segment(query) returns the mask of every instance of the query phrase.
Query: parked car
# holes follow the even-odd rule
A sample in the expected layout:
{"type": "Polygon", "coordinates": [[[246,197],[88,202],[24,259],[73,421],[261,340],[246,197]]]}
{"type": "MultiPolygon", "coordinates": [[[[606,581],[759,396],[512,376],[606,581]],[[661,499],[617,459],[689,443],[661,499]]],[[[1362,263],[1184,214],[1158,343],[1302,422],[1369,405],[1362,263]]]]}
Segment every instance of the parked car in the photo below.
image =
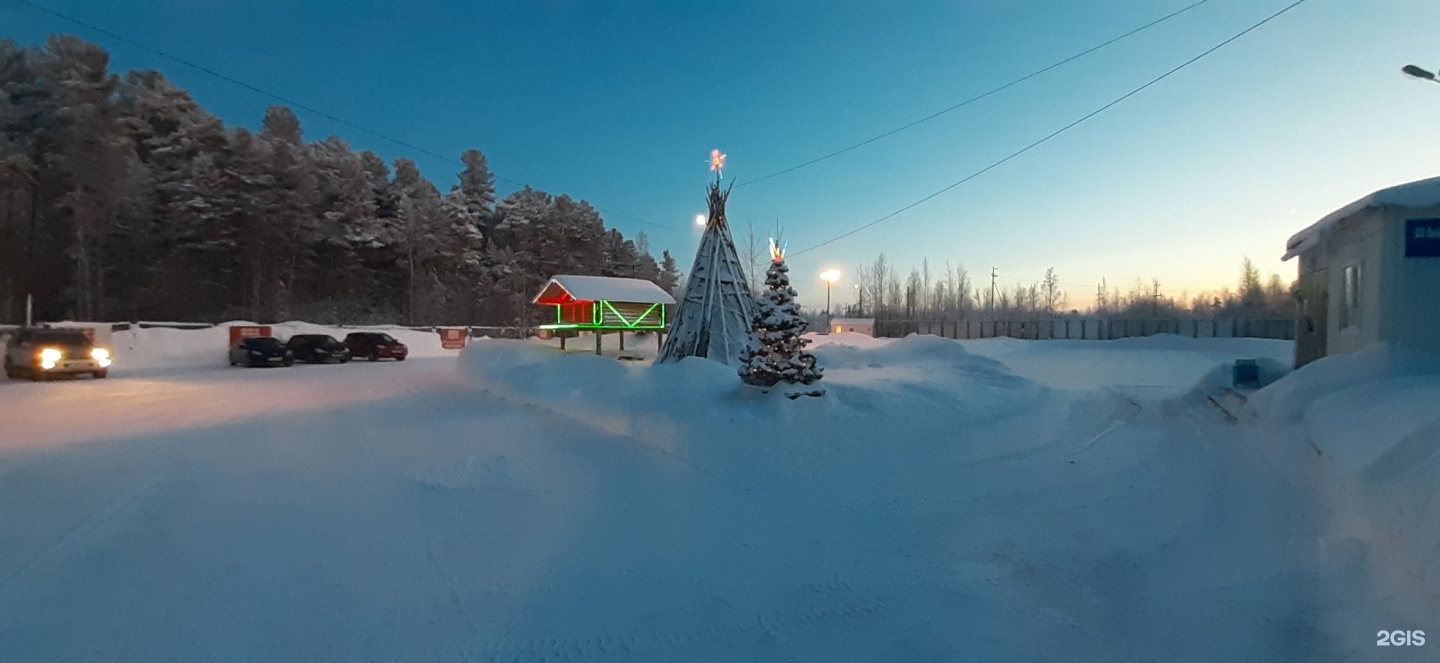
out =
{"type": "Polygon", "coordinates": [[[350,350],[338,340],[331,336],[323,334],[298,334],[290,337],[286,343],[287,348],[291,351],[295,360],[313,363],[323,363],[331,361],[336,361],[340,363],[347,363],[351,358],[350,350]]]}
{"type": "Polygon", "coordinates": [[[408,354],[407,346],[385,333],[373,332],[355,332],[347,335],[344,341],[353,358],[365,357],[371,361],[376,361],[383,358],[392,358],[398,361],[403,361],[408,354]]]}
{"type": "Polygon", "coordinates": [[[105,378],[112,363],[108,349],[96,345],[83,331],[71,329],[25,328],[12,335],[5,343],[4,370],[8,378],[28,377],[33,380],[42,380],[59,375],[89,374],[98,379],[105,378]]]}
{"type": "Polygon", "coordinates": [[[291,366],[294,361],[294,355],[279,339],[271,337],[254,337],[242,339],[230,349],[228,357],[231,366],[243,365],[252,367],[271,366],[291,366]]]}

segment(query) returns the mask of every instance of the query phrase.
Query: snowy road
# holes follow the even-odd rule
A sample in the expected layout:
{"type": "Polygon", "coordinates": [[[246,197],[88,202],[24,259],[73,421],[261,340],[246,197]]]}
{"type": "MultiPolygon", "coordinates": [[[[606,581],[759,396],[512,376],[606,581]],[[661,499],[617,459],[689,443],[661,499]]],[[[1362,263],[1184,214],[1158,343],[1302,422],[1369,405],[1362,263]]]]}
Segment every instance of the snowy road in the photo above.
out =
{"type": "Polygon", "coordinates": [[[828,399],[750,411],[738,405],[666,417],[641,408],[624,415],[471,382],[452,359],[263,370],[202,369],[50,384],[0,383],[0,417],[11,423],[0,450],[0,660],[422,661],[575,661],[898,660],[1082,661],[1349,660],[1375,627],[1333,624],[1337,586],[1313,547],[1315,524],[1301,487],[1256,455],[1255,431],[1230,425],[1203,408],[1141,399],[1108,383],[1048,389],[971,358],[967,401],[987,404],[973,413],[883,377],[924,370],[866,355],[835,355],[828,399]],[[765,414],[793,406],[816,417],[776,421],[765,414]]]}

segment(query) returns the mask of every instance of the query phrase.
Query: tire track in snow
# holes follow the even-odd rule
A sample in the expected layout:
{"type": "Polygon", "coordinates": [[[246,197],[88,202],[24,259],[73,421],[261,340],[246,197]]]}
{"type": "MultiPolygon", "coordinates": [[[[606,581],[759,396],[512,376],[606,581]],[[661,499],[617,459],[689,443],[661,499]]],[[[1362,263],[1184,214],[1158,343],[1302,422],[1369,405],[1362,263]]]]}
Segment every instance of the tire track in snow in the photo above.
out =
{"type": "MultiPolygon", "coordinates": [[[[644,442],[641,433],[636,430],[637,420],[616,415],[610,412],[586,412],[578,408],[564,408],[536,399],[529,399],[517,394],[504,392],[484,386],[469,386],[468,391],[481,394],[534,411],[539,411],[551,416],[629,443],[640,450],[677,462],[702,475],[713,478],[713,474],[690,459],[672,451],[644,442]]],[[[428,406],[446,414],[459,414],[458,410],[452,406],[448,408],[427,399],[421,399],[426,401],[428,406]]],[[[657,428],[665,425],[656,423],[657,428]]]]}
{"type": "Polygon", "coordinates": [[[694,610],[681,609],[668,616],[677,616],[693,626],[665,629],[600,632],[584,635],[541,635],[525,638],[502,637],[483,645],[475,653],[479,659],[487,661],[566,661],[629,660],[642,656],[662,656],[672,660],[685,660],[687,652],[701,651],[711,653],[735,647],[745,648],[765,638],[781,641],[804,638],[814,632],[874,620],[889,606],[881,599],[863,596],[846,580],[836,579],[827,583],[805,583],[793,588],[798,594],[791,603],[803,603],[801,607],[762,610],[724,623],[695,619],[694,610]]]}
{"type": "Polygon", "coordinates": [[[123,520],[134,515],[148,498],[155,493],[158,482],[170,473],[168,467],[131,489],[107,501],[71,528],[51,545],[0,579],[0,591],[6,590],[18,579],[28,575],[37,568],[51,560],[68,554],[103,536],[108,525],[122,524],[123,520]]]}

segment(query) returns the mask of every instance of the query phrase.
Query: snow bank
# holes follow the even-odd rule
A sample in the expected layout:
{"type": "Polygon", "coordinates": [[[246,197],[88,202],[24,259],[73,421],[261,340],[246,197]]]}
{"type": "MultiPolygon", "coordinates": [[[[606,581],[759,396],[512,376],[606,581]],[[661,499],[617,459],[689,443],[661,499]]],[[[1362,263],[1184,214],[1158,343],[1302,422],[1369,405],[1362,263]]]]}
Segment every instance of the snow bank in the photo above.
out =
{"type": "Polygon", "coordinates": [[[1402,376],[1440,373],[1440,360],[1387,344],[1376,344],[1355,353],[1327,357],[1303,366],[1285,378],[1256,393],[1250,402],[1250,410],[1268,423],[1280,424],[1300,422],[1310,408],[1322,397],[1362,383],[1369,383],[1402,376]]]}
{"type": "Polygon", "coordinates": [[[979,339],[959,342],[971,352],[999,360],[1020,375],[1052,387],[1081,390],[1103,388],[1124,392],[1138,400],[1165,400],[1181,397],[1194,390],[1198,382],[1227,371],[1236,359],[1256,359],[1263,365],[1273,367],[1288,364],[1293,356],[1293,341],[1245,338],[1192,338],[1168,334],[1154,336],[1101,341],[1068,340],[1040,341],[1009,339],[979,339]]]}
{"type": "Polygon", "coordinates": [[[1250,400],[1247,412],[1269,426],[1299,425],[1308,442],[1348,474],[1360,472],[1391,452],[1416,453],[1415,447],[1403,452],[1398,447],[1440,424],[1440,412],[1434,405],[1440,402],[1440,360],[1387,344],[1376,344],[1357,353],[1327,357],[1309,364],[1256,393],[1250,400]]]}
{"type": "Polygon", "coordinates": [[[1263,424],[1292,431],[1319,452],[1316,463],[1307,469],[1327,505],[1336,535],[1329,544],[1364,563],[1378,592],[1395,618],[1431,623],[1440,618],[1440,606],[1432,598],[1440,595],[1440,530],[1432,525],[1440,503],[1440,407],[1440,360],[1382,343],[1356,353],[1323,358],[1297,370],[1254,395],[1247,410],[1263,424]]]}
{"type": "Polygon", "coordinates": [[[115,354],[114,373],[123,375],[130,372],[203,367],[222,367],[227,364],[228,330],[222,326],[204,329],[138,328],[115,332],[112,337],[115,354]]]}
{"type": "MultiPolygon", "coordinates": [[[[1234,386],[1234,362],[1218,363],[1202,376],[1184,393],[1174,400],[1180,403],[1203,404],[1208,396],[1215,396],[1234,386]]],[[[1290,363],[1267,357],[1255,358],[1258,371],[1258,383],[1262,388],[1278,381],[1291,371],[1290,363]]]]}
{"type": "Polygon", "coordinates": [[[546,345],[521,341],[484,339],[473,342],[461,356],[461,373],[476,387],[599,425],[613,433],[699,444],[721,439],[727,444],[792,435],[805,443],[885,439],[885,421],[908,420],[921,429],[931,426],[952,426],[1015,415],[1044,395],[1042,387],[1015,375],[997,361],[969,353],[955,341],[933,337],[914,337],[890,341],[854,335],[837,335],[813,348],[825,373],[826,397],[787,401],[777,391],[767,395],[741,384],[734,369],[698,357],[659,365],[623,362],[587,354],[564,354],[546,345]]]}
{"type": "MultiPolygon", "coordinates": [[[[233,321],[212,327],[199,329],[135,328],[114,333],[112,339],[116,360],[114,374],[123,374],[226,366],[230,326],[258,324],[246,321],[233,321]]],[[[393,326],[335,327],[295,321],[269,325],[273,336],[284,339],[296,334],[328,334],[342,340],[347,333],[358,331],[377,331],[387,333],[409,346],[411,357],[454,356],[458,351],[441,349],[438,333],[393,326]]]]}

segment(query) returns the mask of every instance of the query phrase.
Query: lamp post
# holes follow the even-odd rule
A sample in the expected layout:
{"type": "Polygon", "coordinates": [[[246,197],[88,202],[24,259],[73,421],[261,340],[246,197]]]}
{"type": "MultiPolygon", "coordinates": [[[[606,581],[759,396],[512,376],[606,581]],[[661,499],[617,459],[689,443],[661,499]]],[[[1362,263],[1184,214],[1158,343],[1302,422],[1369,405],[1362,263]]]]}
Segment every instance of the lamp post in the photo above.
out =
{"type": "Polygon", "coordinates": [[[831,309],[831,289],[834,283],[838,281],[841,275],[840,271],[836,269],[828,269],[823,271],[819,274],[819,278],[826,283],[827,300],[826,301],[825,313],[828,319],[831,309]]]}
{"type": "Polygon", "coordinates": [[[864,313],[863,304],[863,290],[859,284],[855,284],[853,287],[855,288],[858,296],[857,312],[856,317],[863,317],[864,313]]]}
{"type": "Polygon", "coordinates": [[[1440,80],[1437,80],[1437,74],[1412,64],[1406,64],[1401,70],[1404,74],[1415,78],[1440,83],[1440,80]]]}

